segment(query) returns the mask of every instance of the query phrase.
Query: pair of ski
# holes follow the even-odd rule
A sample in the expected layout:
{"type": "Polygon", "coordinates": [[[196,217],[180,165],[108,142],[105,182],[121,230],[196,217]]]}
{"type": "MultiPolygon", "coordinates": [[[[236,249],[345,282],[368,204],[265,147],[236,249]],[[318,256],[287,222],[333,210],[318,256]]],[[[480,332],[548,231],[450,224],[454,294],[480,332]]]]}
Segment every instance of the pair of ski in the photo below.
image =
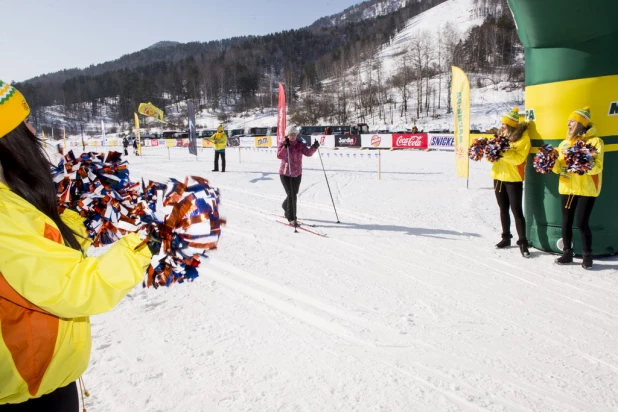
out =
{"type": "MultiPolygon", "coordinates": [[[[289,223],[288,221],[282,220],[277,219],[276,221],[281,224],[294,228],[298,229],[302,231],[316,235],[322,237],[326,237],[328,236],[324,233],[319,232],[315,230],[309,229],[307,228],[309,227],[314,229],[315,225],[310,224],[297,220],[297,225],[295,226],[289,223]]],[[[278,218],[286,219],[285,218],[285,217],[277,215],[274,215],[278,218]]]]}

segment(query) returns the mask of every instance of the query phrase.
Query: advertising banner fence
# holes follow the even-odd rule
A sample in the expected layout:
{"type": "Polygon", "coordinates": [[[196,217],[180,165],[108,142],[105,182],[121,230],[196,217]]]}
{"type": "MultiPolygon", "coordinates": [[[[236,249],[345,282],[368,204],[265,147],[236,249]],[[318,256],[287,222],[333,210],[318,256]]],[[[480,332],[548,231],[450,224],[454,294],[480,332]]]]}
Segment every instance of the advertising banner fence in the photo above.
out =
{"type": "Polygon", "coordinates": [[[417,134],[392,134],[392,148],[405,149],[428,149],[428,135],[424,133],[419,133],[417,134]]]}
{"type": "Polygon", "coordinates": [[[362,134],[361,137],[361,146],[365,148],[392,148],[392,134],[362,134]]]}
{"type": "Polygon", "coordinates": [[[272,145],[272,140],[273,140],[271,136],[256,136],[255,138],[254,136],[255,142],[254,146],[257,147],[271,147],[272,145]]]}
{"type": "Polygon", "coordinates": [[[428,134],[429,144],[430,149],[454,151],[454,134],[428,134]]]}
{"type": "Polygon", "coordinates": [[[361,135],[334,135],[335,143],[335,147],[357,147],[357,148],[361,147],[361,135]]]}

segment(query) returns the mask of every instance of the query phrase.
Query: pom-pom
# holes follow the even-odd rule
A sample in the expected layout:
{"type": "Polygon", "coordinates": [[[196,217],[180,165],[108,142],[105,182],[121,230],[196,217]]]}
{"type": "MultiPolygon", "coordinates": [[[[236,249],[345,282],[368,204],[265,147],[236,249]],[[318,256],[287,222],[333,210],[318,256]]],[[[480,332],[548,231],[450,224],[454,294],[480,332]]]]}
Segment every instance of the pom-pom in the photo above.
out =
{"type": "Polygon", "coordinates": [[[510,144],[508,138],[501,136],[495,135],[493,139],[488,140],[486,144],[484,150],[484,155],[487,160],[492,163],[497,161],[503,157],[504,152],[510,148],[510,144]]]}
{"type": "Polygon", "coordinates": [[[533,166],[538,173],[545,174],[551,173],[554,166],[558,157],[558,151],[551,146],[553,145],[547,144],[542,146],[534,157],[533,166]]]}
{"type": "Polygon", "coordinates": [[[487,143],[487,138],[476,138],[473,142],[469,149],[469,153],[468,154],[470,159],[474,161],[479,161],[483,158],[484,154],[485,147],[487,143]]]}
{"type": "Polygon", "coordinates": [[[596,147],[590,144],[586,144],[584,140],[577,140],[573,145],[568,148],[565,154],[565,161],[568,172],[575,173],[579,175],[583,175],[589,171],[594,167],[595,161],[594,156],[598,154],[596,147]]]}
{"type": "Polygon", "coordinates": [[[136,206],[139,196],[139,183],[130,183],[127,162],[121,160],[121,154],[117,152],[110,152],[106,155],[95,153],[83,153],[77,159],[71,150],[64,157],[64,171],[60,171],[62,166],[52,167],[52,174],[57,185],[58,208],[60,212],[67,208],[77,211],[85,220],[85,225],[89,236],[92,240],[95,247],[113,243],[129,232],[136,232],[139,228],[137,219],[130,213],[136,206]]]}
{"type": "Polygon", "coordinates": [[[210,186],[207,180],[193,176],[191,185],[187,178],[183,183],[173,179],[167,185],[151,181],[144,190],[144,199],[149,208],[142,210],[142,221],[147,222],[148,240],[155,252],[144,282],[145,287],[168,286],[176,282],[181,283],[187,280],[194,280],[198,275],[197,268],[200,263],[200,257],[207,257],[205,252],[216,248],[221,232],[220,226],[226,222],[219,215],[218,209],[220,201],[219,190],[210,186]]]}

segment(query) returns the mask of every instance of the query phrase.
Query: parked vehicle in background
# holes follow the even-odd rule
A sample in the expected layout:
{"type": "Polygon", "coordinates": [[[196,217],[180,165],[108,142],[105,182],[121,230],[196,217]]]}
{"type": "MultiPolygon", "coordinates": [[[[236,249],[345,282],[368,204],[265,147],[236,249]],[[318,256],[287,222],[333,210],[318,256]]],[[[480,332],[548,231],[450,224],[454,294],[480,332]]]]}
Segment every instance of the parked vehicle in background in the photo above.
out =
{"type": "Polygon", "coordinates": [[[214,129],[202,129],[198,131],[198,137],[203,138],[209,138],[218,130],[214,129]]]}
{"type": "Polygon", "coordinates": [[[324,135],[327,128],[330,129],[330,135],[353,134],[364,134],[369,133],[369,126],[365,123],[359,123],[356,125],[336,125],[314,126],[301,126],[299,135],[303,136],[310,135],[324,135]]]}
{"type": "Polygon", "coordinates": [[[161,133],[161,138],[166,139],[175,138],[175,135],[178,133],[183,133],[179,131],[165,131],[161,133]]]}

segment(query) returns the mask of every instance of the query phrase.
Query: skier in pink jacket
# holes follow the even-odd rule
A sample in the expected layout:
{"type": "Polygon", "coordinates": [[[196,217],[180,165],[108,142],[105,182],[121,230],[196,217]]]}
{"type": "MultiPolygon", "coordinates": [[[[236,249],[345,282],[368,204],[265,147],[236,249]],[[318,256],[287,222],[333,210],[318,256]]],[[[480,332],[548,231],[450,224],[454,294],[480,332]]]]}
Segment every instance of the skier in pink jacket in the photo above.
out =
{"type": "Polygon", "coordinates": [[[277,158],[282,160],[279,170],[280,178],[286,192],[287,196],[282,205],[284,210],[286,219],[291,223],[289,224],[296,226],[297,197],[302,176],[302,155],[311,156],[315,153],[319,146],[317,139],[311,147],[306,146],[302,141],[297,140],[297,134],[295,128],[290,128],[286,138],[283,143],[278,147],[277,158]]]}

